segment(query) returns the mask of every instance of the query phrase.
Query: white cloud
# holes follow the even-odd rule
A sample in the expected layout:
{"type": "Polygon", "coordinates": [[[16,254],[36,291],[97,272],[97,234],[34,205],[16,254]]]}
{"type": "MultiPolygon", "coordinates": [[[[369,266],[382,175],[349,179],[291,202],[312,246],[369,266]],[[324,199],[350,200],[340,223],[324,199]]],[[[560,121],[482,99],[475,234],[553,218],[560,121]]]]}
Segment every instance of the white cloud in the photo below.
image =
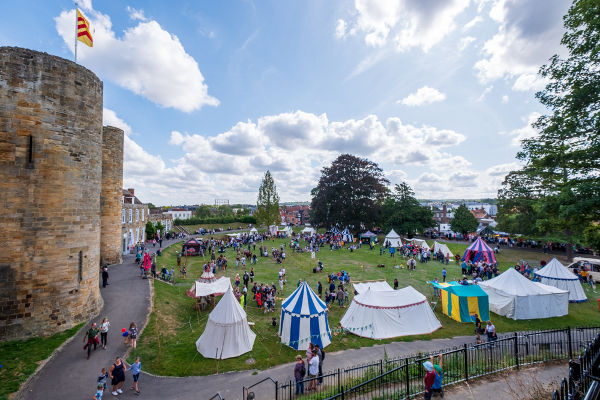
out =
{"type": "Polygon", "coordinates": [[[423,86],[414,93],[410,94],[403,99],[396,102],[409,106],[417,106],[439,102],[445,100],[446,96],[444,93],[442,93],[436,89],[428,86],[423,86]]]}
{"type": "Polygon", "coordinates": [[[548,82],[548,80],[536,74],[523,74],[518,77],[513,84],[512,89],[516,91],[527,91],[532,90],[537,91],[543,89],[548,82]]]}
{"type": "MultiPolygon", "coordinates": [[[[452,154],[447,151],[465,140],[465,136],[452,130],[406,124],[394,117],[382,121],[375,115],[341,121],[330,121],[326,114],[318,115],[301,111],[264,116],[254,121],[238,122],[225,132],[212,136],[172,131],[167,144],[179,147],[183,156],[167,162],[159,156],[150,153],[128,136],[125,142],[126,153],[124,171],[126,185],[133,185],[142,197],[146,194],[154,203],[186,203],[211,202],[216,198],[228,198],[233,202],[253,202],[264,171],[268,168],[274,175],[282,201],[305,200],[310,199],[310,191],[317,183],[321,168],[328,165],[341,153],[346,152],[368,158],[381,166],[392,184],[411,180],[405,168],[418,166],[420,172],[441,176],[437,183],[440,193],[453,190],[451,186],[447,186],[448,174],[466,170],[471,164],[462,157],[452,154]]],[[[129,126],[109,109],[104,120],[123,126],[129,126]]]]}
{"type": "Polygon", "coordinates": [[[501,100],[503,104],[505,104],[509,102],[509,96],[507,95],[503,95],[501,100]]]}
{"type": "Polygon", "coordinates": [[[342,19],[338,19],[337,22],[336,26],[335,33],[336,38],[340,39],[345,38],[347,31],[346,22],[342,19]]]}
{"type": "Polygon", "coordinates": [[[115,111],[105,108],[103,110],[103,126],[113,126],[119,128],[123,130],[125,135],[131,135],[132,129],[130,125],[116,115],[115,111]]]}
{"type": "Polygon", "coordinates": [[[503,164],[495,165],[486,169],[486,173],[491,176],[498,176],[503,177],[511,171],[516,170],[521,168],[521,167],[518,163],[514,162],[510,163],[507,163],[503,164]]]}
{"type": "Polygon", "coordinates": [[[129,6],[128,5],[126,9],[129,14],[131,20],[137,20],[146,21],[147,19],[144,14],[144,11],[140,9],[140,10],[134,8],[129,6]]]}
{"type": "Polygon", "coordinates": [[[478,15],[473,18],[473,19],[466,23],[463,27],[463,31],[467,31],[474,27],[476,25],[482,22],[483,20],[484,19],[480,16],[478,15]]]}
{"type": "Polygon", "coordinates": [[[512,146],[520,146],[523,139],[527,139],[532,138],[538,135],[538,131],[531,125],[542,115],[537,112],[533,112],[527,116],[525,126],[511,131],[508,134],[513,137],[511,142],[512,146]]]}
{"type": "Polygon", "coordinates": [[[424,2],[420,0],[355,0],[354,5],[357,15],[354,21],[347,22],[353,25],[352,32],[363,32],[365,42],[369,47],[382,47],[392,38],[397,51],[405,51],[417,46],[426,52],[456,28],[455,18],[467,8],[470,0],[448,0],[440,2],[424,2]]]}
{"type": "Polygon", "coordinates": [[[476,40],[476,38],[472,36],[468,36],[461,39],[458,46],[458,47],[461,51],[467,48],[470,44],[476,40]]]}
{"type": "MultiPolygon", "coordinates": [[[[161,106],[174,108],[186,112],[197,110],[206,105],[217,106],[219,101],[208,94],[208,89],[196,60],[186,52],[178,37],[166,31],[154,20],[139,21],[135,26],[126,29],[119,38],[113,30],[110,16],[91,10],[91,0],[86,15],[90,21],[95,47],[78,46],[78,62],[98,73],[103,79],[107,79],[161,106]]],[[[72,52],[74,48],[74,10],[62,12],[55,20],[57,31],[72,52]]]]}
{"type": "Polygon", "coordinates": [[[569,3],[562,0],[533,0],[529,1],[511,0],[496,0],[489,14],[490,18],[499,24],[497,33],[483,45],[484,58],[476,62],[475,67],[478,73],[479,80],[484,84],[502,78],[522,80],[512,88],[516,90],[529,90],[526,83],[532,84],[531,76],[535,74],[541,65],[547,62],[553,54],[563,52],[560,42],[564,30],[562,26],[562,17],[567,11],[569,3]]]}

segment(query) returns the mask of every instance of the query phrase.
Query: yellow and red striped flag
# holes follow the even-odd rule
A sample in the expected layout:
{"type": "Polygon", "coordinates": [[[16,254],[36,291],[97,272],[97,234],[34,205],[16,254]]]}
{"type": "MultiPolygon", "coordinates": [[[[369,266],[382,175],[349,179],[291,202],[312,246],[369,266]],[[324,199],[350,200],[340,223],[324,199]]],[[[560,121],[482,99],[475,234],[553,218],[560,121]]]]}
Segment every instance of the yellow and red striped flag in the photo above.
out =
{"type": "Polygon", "coordinates": [[[81,12],[77,8],[77,40],[84,43],[90,47],[93,47],[93,39],[90,30],[90,25],[88,20],[83,16],[81,12]]]}

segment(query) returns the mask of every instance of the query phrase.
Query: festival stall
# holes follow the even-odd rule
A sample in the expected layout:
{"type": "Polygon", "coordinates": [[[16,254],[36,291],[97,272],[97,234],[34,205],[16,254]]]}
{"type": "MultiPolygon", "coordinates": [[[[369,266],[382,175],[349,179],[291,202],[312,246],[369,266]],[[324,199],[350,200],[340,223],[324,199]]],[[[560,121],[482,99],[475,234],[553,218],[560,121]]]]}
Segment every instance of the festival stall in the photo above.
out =
{"type": "Polygon", "coordinates": [[[490,280],[479,283],[479,286],[489,295],[490,310],[497,314],[502,315],[515,320],[545,318],[561,316],[568,314],[569,291],[558,288],[529,280],[513,268],[509,269],[497,277],[490,280]]]}
{"type": "Polygon", "coordinates": [[[258,230],[254,227],[250,229],[249,233],[250,235],[254,235],[258,234],[258,230]]]}
{"type": "Polygon", "coordinates": [[[282,343],[297,350],[306,350],[310,343],[317,344],[323,348],[331,343],[331,333],[328,322],[326,305],[319,298],[311,288],[306,281],[303,281],[297,289],[282,302],[281,311],[279,335],[282,343]]]}
{"type": "Polygon", "coordinates": [[[442,243],[438,243],[437,241],[434,241],[433,248],[433,254],[437,254],[440,250],[444,256],[448,255],[451,260],[454,256],[453,253],[450,251],[447,245],[442,243]]]}
{"type": "Polygon", "coordinates": [[[331,228],[329,232],[330,233],[335,236],[336,235],[340,234],[340,232],[338,228],[334,226],[334,227],[331,228]]]}
{"type": "Polygon", "coordinates": [[[587,301],[587,297],[577,276],[570,271],[554,257],[547,265],[534,274],[540,278],[540,282],[546,285],[552,286],[569,291],[569,302],[583,302],[587,301]]]}
{"type": "Polygon", "coordinates": [[[366,244],[370,244],[374,242],[377,236],[377,235],[369,231],[366,232],[359,235],[359,240],[360,238],[361,243],[366,244]]]}
{"type": "Polygon", "coordinates": [[[269,234],[274,236],[277,235],[278,229],[279,228],[275,225],[270,225],[268,229],[269,233],[269,234]]]}
{"type": "Polygon", "coordinates": [[[224,359],[238,356],[252,350],[256,335],[249,327],[246,313],[242,308],[232,292],[230,287],[210,314],[204,331],[200,337],[196,342],[196,347],[198,352],[207,358],[224,359]]]}
{"type": "Polygon", "coordinates": [[[414,238],[410,239],[407,239],[407,242],[425,249],[430,249],[430,247],[425,240],[421,239],[414,238]]]}
{"type": "Polygon", "coordinates": [[[340,231],[341,239],[341,240],[347,243],[352,243],[354,239],[354,237],[352,233],[347,229],[349,228],[345,228],[341,233],[340,231]]]}
{"type": "Polygon", "coordinates": [[[196,298],[213,295],[217,296],[225,293],[231,286],[230,278],[226,277],[222,277],[217,279],[211,271],[205,271],[199,279],[195,281],[191,288],[186,293],[189,297],[196,298]]]}
{"type": "Polygon", "coordinates": [[[386,236],[384,240],[384,244],[389,244],[390,247],[400,247],[402,246],[402,242],[400,236],[392,229],[386,236]]]}
{"type": "Polygon", "coordinates": [[[306,234],[311,236],[315,234],[316,232],[314,228],[310,227],[305,227],[301,232],[302,234],[306,234]]]}
{"type": "Polygon", "coordinates": [[[466,250],[462,258],[462,261],[467,261],[476,262],[483,261],[489,264],[496,264],[496,259],[493,251],[479,236],[466,250]]]}
{"type": "Polygon", "coordinates": [[[200,248],[201,250],[202,242],[199,240],[193,238],[183,243],[182,248],[182,254],[185,256],[197,256],[201,254],[200,248]]]}
{"type": "Polygon", "coordinates": [[[449,282],[440,283],[430,282],[430,284],[439,290],[442,303],[442,312],[451,318],[459,322],[473,322],[472,316],[478,315],[481,321],[485,321],[489,320],[489,303],[488,294],[482,290],[478,285],[461,285],[456,282],[449,282]]]}
{"type": "Polygon", "coordinates": [[[425,296],[410,286],[397,290],[374,290],[370,287],[365,291],[355,296],[348,310],[340,321],[341,327],[356,335],[373,339],[383,339],[411,335],[428,334],[442,327],[440,323],[435,316],[425,296]]]}

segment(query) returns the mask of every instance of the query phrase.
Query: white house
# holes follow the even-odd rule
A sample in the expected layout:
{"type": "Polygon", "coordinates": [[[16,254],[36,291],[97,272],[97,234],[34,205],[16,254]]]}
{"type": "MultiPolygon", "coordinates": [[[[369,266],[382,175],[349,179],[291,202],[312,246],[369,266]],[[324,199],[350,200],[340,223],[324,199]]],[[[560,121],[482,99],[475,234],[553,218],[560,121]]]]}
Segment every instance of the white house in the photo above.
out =
{"type": "Polygon", "coordinates": [[[174,208],[170,210],[163,213],[172,215],[173,220],[177,219],[184,220],[190,219],[192,216],[192,211],[187,210],[180,208],[174,208]]]}

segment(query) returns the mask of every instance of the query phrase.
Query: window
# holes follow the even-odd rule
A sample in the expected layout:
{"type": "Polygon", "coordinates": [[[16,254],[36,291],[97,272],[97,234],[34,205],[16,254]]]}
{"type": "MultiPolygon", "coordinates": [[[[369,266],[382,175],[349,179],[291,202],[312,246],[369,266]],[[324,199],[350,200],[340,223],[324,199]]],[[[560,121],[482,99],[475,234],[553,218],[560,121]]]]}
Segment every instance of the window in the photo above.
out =
{"type": "Polygon", "coordinates": [[[129,223],[132,223],[133,221],[133,210],[131,209],[129,209],[129,223]]]}
{"type": "Polygon", "coordinates": [[[143,222],[145,218],[145,212],[142,208],[142,214],[141,212],[142,220],[143,222]]]}
{"type": "Polygon", "coordinates": [[[136,228],[136,243],[139,242],[139,228],[136,228]]]}
{"type": "Polygon", "coordinates": [[[139,220],[139,209],[136,209],[136,222],[140,221],[139,220]]]}
{"type": "Polygon", "coordinates": [[[126,210],[124,209],[122,209],[122,223],[125,224],[126,220],[126,210]]]}
{"type": "Polygon", "coordinates": [[[82,278],[83,256],[82,251],[79,251],[78,264],[78,282],[79,284],[82,280],[82,278]]]}

